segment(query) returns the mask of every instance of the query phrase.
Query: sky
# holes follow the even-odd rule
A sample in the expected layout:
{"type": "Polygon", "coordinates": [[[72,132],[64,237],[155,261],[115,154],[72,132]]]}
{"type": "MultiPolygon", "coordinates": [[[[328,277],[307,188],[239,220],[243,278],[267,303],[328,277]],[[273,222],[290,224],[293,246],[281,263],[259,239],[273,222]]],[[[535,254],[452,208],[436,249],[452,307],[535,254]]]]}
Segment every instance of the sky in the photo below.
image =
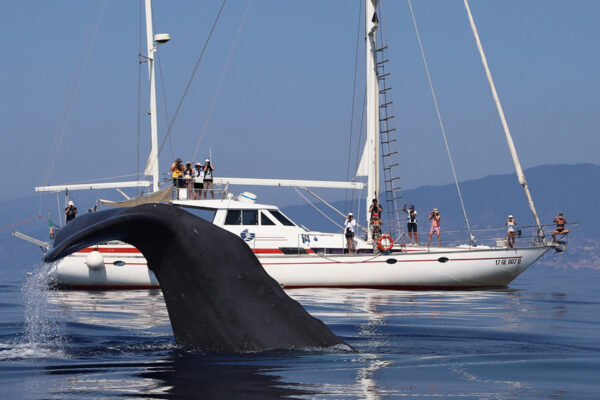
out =
{"type": "MultiPolygon", "coordinates": [[[[200,162],[211,153],[217,176],[304,179],[347,180],[350,157],[350,179],[355,171],[364,87],[364,28],[359,16],[362,0],[295,1],[227,0],[198,68],[160,155],[160,170],[166,173],[174,157],[200,162]],[[232,48],[246,9],[247,15],[233,53],[232,48]],[[232,59],[221,83],[230,53],[232,59]],[[218,96],[207,120],[219,86],[218,96]]],[[[54,1],[50,2],[8,1],[0,2],[1,97],[1,200],[30,196],[37,185],[89,182],[114,177],[118,180],[134,179],[136,173],[144,168],[149,149],[147,66],[138,64],[140,33],[140,5],[138,1],[54,1]]],[[[509,0],[472,0],[470,5],[524,169],[551,163],[600,163],[598,135],[600,38],[599,1],[509,0]]],[[[412,0],[459,181],[513,171],[511,158],[461,0],[412,0]]],[[[401,184],[405,189],[453,182],[407,2],[384,0],[381,19],[390,62],[394,120],[401,159],[401,184]]],[[[154,1],[155,32],[168,32],[173,40],[159,48],[158,96],[159,143],[163,143],[167,129],[167,114],[172,120],[222,1],[154,1]]],[[[301,198],[283,188],[282,205],[303,203],[301,198]]],[[[344,194],[327,192],[328,199],[344,198],[344,194]]]]}

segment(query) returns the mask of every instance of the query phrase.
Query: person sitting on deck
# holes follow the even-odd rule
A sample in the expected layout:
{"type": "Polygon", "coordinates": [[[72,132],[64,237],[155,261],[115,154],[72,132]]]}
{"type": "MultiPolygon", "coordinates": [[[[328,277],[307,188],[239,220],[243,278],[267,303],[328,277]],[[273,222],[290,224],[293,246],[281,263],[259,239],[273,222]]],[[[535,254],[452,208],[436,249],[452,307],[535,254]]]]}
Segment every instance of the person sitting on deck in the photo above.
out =
{"type": "Polygon", "coordinates": [[[569,233],[569,229],[565,229],[565,224],[567,224],[567,222],[565,218],[563,213],[559,213],[557,217],[556,216],[553,222],[557,224],[557,225],[556,229],[552,232],[553,242],[557,243],[556,235],[565,235],[569,233]]]}

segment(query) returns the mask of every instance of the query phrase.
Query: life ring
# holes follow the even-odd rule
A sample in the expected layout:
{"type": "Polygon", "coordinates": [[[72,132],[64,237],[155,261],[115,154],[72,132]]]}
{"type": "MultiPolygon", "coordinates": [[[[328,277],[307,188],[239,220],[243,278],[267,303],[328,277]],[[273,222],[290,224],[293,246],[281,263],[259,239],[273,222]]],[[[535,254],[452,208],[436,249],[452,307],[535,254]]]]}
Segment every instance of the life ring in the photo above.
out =
{"type": "Polygon", "coordinates": [[[377,241],[377,246],[380,251],[385,252],[390,251],[392,248],[394,243],[393,238],[386,234],[382,234],[377,241]]]}

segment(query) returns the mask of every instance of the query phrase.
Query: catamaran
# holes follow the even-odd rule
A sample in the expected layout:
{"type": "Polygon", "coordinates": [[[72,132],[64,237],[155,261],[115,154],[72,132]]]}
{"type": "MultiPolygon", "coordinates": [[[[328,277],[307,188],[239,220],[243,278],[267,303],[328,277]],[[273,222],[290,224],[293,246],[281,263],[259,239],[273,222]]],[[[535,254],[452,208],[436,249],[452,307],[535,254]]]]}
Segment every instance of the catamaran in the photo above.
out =
{"type": "MultiPolygon", "coordinates": [[[[561,243],[552,243],[546,240],[517,155],[466,0],[465,5],[505,132],[519,181],[523,187],[536,223],[535,230],[526,244],[516,248],[508,247],[502,238],[486,244],[476,243],[465,214],[469,234],[465,243],[454,246],[407,246],[398,223],[394,234],[372,237],[367,226],[363,228],[366,234],[354,237],[355,252],[346,252],[347,244],[343,231],[331,233],[313,231],[294,222],[276,206],[258,203],[255,194],[246,192],[236,196],[224,189],[215,199],[194,200],[186,198],[186,190],[169,187],[159,188],[158,151],[154,59],[157,46],[170,40],[168,34],[153,34],[151,0],[145,0],[146,14],[147,54],[144,58],[149,65],[151,149],[145,175],[152,176],[152,182],[146,181],[36,187],[37,192],[54,192],[111,187],[152,186],[152,191],[144,196],[119,202],[102,202],[110,206],[129,206],[147,202],[164,202],[193,211],[200,210],[211,213],[212,223],[242,238],[254,252],[268,274],[285,288],[316,287],[412,289],[456,289],[506,286],[551,249],[564,250],[561,243]],[[181,191],[180,195],[171,195],[174,190],[181,191]]],[[[284,186],[302,188],[366,189],[366,216],[371,199],[380,198],[380,159],[391,154],[387,110],[387,89],[380,84],[385,83],[384,63],[381,59],[382,48],[377,47],[377,33],[378,29],[377,0],[365,0],[366,142],[356,176],[366,176],[366,181],[337,182],[331,181],[238,178],[214,178],[215,185],[227,188],[235,185],[254,186],[284,186]]],[[[141,252],[134,247],[122,242],[107,242],[83,249],[59,261],[51,270],[52,281],[61,287],[87,289],[135,289],[158,288],[159,284],[141,252]]],[[[385,206],[391,220],[401,221],[396,188],[388,188],[385,206]]],[[[383,171],[386,186],[398,178],[390,176],[391,167],[384,164],[383,171]]]]}

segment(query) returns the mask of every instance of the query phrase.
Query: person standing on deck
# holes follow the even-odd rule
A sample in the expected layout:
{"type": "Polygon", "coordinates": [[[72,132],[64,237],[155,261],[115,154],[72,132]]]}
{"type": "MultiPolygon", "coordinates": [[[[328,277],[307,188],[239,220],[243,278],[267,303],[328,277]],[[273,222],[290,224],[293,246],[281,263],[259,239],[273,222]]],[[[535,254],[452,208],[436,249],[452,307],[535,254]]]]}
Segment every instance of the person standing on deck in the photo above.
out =
{"type": "MultiPolygon", "coordinates": [[[[372,200],[372,203],[369,209],[369,220],[368,218],[369,224],[373,219],[375,217],[381,220],[381,216],[383,211],[382,207],[378,203],[377,199],[376,198],[372,200]]],[[[371,234],[371,239],[374,240],[373,236],[371,234]]]]}
{"type": "Polygon", "coordinates": [[[441,248],[441,224],[440,226],[441,217],[439,212],[437,208],[434,208],[428,219],[431,220],[431,227],[429,235],[428,240],[427,246],[429,247],[430,245],[431,239],[434,233],[436,233],[437,234],[438,244],[441,248]]]}
{"type": "Polygon", "coordinates": [[[204,174],[203,186],[204,194],[204,198],[207,199],[207,191],[210,190],[212,198],[214,200],[213,179],[213,172],[215,169],[208,157],[205,161],[205,165],[203,170],[204,174]]]}
{"type": "Polygon", "coordinates": [[[409,241],[409,245],[418,245],[417,226],[417,211],[415,210],[414,205],[411,205],[407,211],[406,207],[407,203],[404,204],[402,211],[408,214],[407,217],[407,228],[409,241]]]}
{"type": "Polygon", "coordinates": [[[507,230],[506,247],[509,248],[514,248],[515,246],[515,238],[516,234],[515,231],[516,221],[513,217],[512,215],[509,215],[505,224],[507,226],[507,230]]]}
{"type": "Polygon", "coordinates": [[[347,243],[348,253],[355,253],[354,242],[354,236],[356,229],[356,222],[353,218],[353,213],[349,213],[347,218],[344,223],[344,230],[345,236],[347,243]]]}
{"type": "Polygon", "coordinates": [[[68,206],[65,210],[66,219],[66,223],[68,223],[71,221],[75,218],[78,211],[76,207],[75,206],[73,201],[68,201],[68,206]]]}
{"type": "Polygon", "coordinates": [[[194,194],[193,199],[196,200],[201,200],[202,196],[203,183],[204,179],[204,175],[203,166],[198,161],[195,165],[196,172],[196,176],[195,176],[193,185],[194,187],[194,194]]]}

